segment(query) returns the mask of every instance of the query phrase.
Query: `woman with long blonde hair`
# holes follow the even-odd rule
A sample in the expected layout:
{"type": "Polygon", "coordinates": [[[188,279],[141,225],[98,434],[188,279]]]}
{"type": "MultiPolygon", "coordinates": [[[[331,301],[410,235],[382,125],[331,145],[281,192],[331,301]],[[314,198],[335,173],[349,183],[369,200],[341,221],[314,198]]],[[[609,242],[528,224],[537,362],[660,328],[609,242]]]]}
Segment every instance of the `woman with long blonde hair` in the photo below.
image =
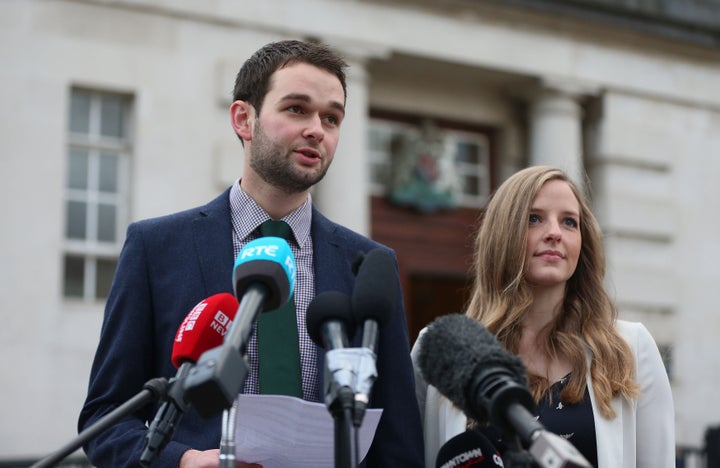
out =
{"type": "MultiPolygon", "coordinates": [[[[535,166],[519,171],[501,185],[491,199],[482,218],[475,244],[475,275],[473,292],[466,313],[483,324],[510,351],[520,356],[527,369],[530,389],[538,405],[538,417],[546,428],[568,439],[590,462],[599,467],[674,467],[674,410],[669,382],[654,339],[642,324],[618,320],[617,311],[604,287],[605,263],[602,232],[581,191],[560,169],[546,166],[535,166]]],[[[442,443],[473,424],[423,380],[421,373],[416,370],[417,396],[423,413],[427,464],[442,443]]],[[[479,427],[502,448],[501,434],[480,422],[479,427]]],[[[422,335],[413,348],[413,356],[418,356],[422,335]]]]}

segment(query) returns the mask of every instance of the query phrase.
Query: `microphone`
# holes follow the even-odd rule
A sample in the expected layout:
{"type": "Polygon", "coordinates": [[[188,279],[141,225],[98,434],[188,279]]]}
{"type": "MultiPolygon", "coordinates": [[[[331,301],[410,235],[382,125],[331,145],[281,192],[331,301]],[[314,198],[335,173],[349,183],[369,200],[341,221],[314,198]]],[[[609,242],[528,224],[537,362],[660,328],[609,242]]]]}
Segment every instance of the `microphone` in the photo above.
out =
{"type": "Polygon", "coordinates": [[[221,345],[224,337],[231,326],[239,305],[235,297],[228,293],[219,293],[202,300],[187,314],[176,333],[172,350],[171,361],[175,368],[180,368],[185,365],[197,362],[203,352],[221,345]]]}
{"type": "Polygon", "coordinates": [[[306,314],[306,326],[308,334],[315,344],[329,351],[325,356],[325,365],[324,392],[326,405],[329,409],[334,410],[334,404],[338,402],[342,405],[348,405],[351,410],[356,377],[355,364],[357,358],[355,350],[347,347],[354,334],[355,324],[351,309],[350,299],[346,294],[336,291],[325,291],[315,296],[309,305],[306,314]]]}
{"type": "Polygon", "coordinates": [[[357,267],[357,275],[351,299],[353,312],[358,323],[363,323],[363,337],[362,346],[376,352],[378,329],[389,322],[396,307],[397,292],[399,288],[395,273],[395,265],[392,255],[386,250],[377,247],[363,256],[357,267]]]}
{"type": "Polygon", "coordinates": [[[355,283],[351,299],[353,312],[357,323],[363,323],[363,332],[362,347],[369,350],[369,356],[365,359],[361,360],[355,395],[354,425],[359,428],[364,416],[364,412],[369,402],[369,398],[372,386],[377,376],[376,365],[376,352],[379,329],[389,322],[396,307],[396,300],[398,296],[399,286],[395,272],[395,263],[391,254],[385,249],[377,248],[370,251],[363,256],[358,256],[353,265],[353,271],[357,270],[355,283]]]}
{"type": "Polygon", "coordinates": [[[449,439],[440,449],[436,458],[436,468],[472,468],[495,467],[504,467],[502,459],[499,453],[495,447],[483,434],[476,430],[468,430],[449,439]]]}
{"type": "Polygon", "coordinates": [[[507,351],[487,329],[476,320],[464,315],[452,314],[436,318],[422,335],[418,361],[421,372],[428,383],[434,386],[461,410],[478,421],[489,420],[510,436],[516,434],[540,466],[551,467],[587,467],[591,466],[571,443],[546,430],[534,417],[535,403],[527,387],[527,375],[521,359],[507,351]]]}
{"type": "Polygon", "coordinates": [[[203,352],[221,345],[225,334],[231,325],[239,304],[233,295],[226,293],[219,293],[205,299],[196,305],[186,316],[177,330],[174,341],[171,359],[173,364],[178,370],[166,398],[149,427],[140,461],[143,466],[149,466],[159,453],[172,438],[179,420],[188,407],[181,384],[187,376],[194,364],[203,352]]]}
{"type": "Polygon", "coordinates": [[[277,237],[262,237],[247,243],[236,257],[233,274],[233,282],[235,295],[240,301],[235,320],[225,337],[222,345],[203,353],[185,381],[185,387],[188,398],[201,416],[208,418],[230,407],[241,389],[248,371],[248,366],[245,358],[246,348],[258,316],[261,312],[277,309],[289,300],[294,288],[296,273],[295,260],[289,245],[284,239],[277,237]]]}
{"type": "Polygon", "coordinates": [[[325,291],[315,296],[309,305],[306,314],[306,328],[311,339],[319,346],[329,350],[346,348],[354,335],[355,324],[351,309],[350,298],[345,294],[338,291],[325,291]]]}

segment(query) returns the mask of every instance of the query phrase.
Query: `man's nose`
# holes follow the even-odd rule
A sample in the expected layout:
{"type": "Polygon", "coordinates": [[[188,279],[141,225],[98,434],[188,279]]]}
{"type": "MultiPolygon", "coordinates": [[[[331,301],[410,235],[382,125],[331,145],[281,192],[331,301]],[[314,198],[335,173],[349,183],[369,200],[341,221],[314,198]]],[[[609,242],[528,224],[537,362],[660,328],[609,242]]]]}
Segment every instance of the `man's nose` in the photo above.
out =
{"type": "Polygon", "coordinates": [[[307,126],[302,134],[306,138],[310,138],[320,142],[324,139],[324,130],[321,117],[317,114],[313,114],[308,120],[307,126]]]}

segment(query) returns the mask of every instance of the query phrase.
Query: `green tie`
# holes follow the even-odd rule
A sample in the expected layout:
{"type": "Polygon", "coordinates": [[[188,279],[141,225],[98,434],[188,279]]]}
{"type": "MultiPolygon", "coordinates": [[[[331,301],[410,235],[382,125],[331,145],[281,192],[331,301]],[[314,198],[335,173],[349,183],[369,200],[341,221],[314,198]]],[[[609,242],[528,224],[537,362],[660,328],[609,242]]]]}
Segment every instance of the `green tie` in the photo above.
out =
{"type": "MultiPolygon", "coordinates": [[[[258,319],[257,330],[259,369],[259,393],[264,394],[276,394],[302,397],[302,383],[300,361],[299,344],[294,297],[292,295],[286,304],[273,311],[263,312],[258,319]]],[[[268,220],[260,225],[260,232],[263,237],[268,236],[280,237],[289,241],[293,238],[290,226],[284,221],[268,220]]]]}

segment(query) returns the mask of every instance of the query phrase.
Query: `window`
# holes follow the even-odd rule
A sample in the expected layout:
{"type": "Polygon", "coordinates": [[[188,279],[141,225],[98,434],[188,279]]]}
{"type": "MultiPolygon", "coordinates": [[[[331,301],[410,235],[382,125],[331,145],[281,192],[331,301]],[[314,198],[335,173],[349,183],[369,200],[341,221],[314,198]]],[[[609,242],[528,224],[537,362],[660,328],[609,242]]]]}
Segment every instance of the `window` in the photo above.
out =
{"type": "Polygon", "coordinates": [[[129,132],[129,119],[130,97],[122,95],[72,88],[70,99],[65,195],[64,270],[63,268],[64,297],[82,299],[88,301],[107,299],[122,243],[123,231],[128,219],[129,163],[131,147],[129,132]]]}
{"type": "Polygon", "coordinates": [[[674,376],[673,367],[673,346],[670,344],[661,344],[663,343],[657,345],[663,362],[667,373],[670,380],[672,381],[674,376]]]}
{"type": "Polygon", "coordinates": [[[425,211],[460,206],[477,208],[485,202],[491,191],[489,137],[487,132],[456,129],[449,126],[442,126],[430,119],[406,119],[370,118],[369,137],[371,187],[374,195],[387,196],[402,204],[410,204],[425,211]]]}

